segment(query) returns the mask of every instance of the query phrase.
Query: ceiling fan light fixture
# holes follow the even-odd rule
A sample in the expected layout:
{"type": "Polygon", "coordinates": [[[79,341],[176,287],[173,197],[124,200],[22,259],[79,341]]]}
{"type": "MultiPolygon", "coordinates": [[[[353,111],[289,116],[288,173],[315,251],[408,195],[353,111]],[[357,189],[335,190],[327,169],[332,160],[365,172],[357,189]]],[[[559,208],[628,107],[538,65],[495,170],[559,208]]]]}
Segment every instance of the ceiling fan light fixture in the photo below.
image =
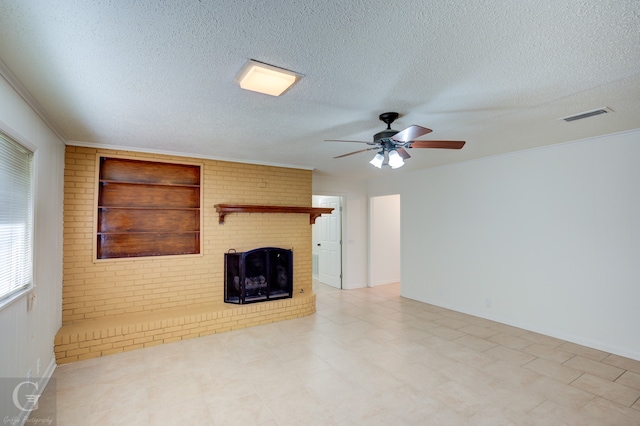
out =
{"type": "Polygon", "coordinates": [[[391,150],[389,153],[389,158],[388,162],[392,169],[401,168],[404,164],[404,160],[396,150],[391,150]]]}
{"type": "Polygon", "coordinates": [[[382,152],[380,152],[375,155],[375,157],[369,163],[378,168],[382,168],[383,163],[384,159],[384,156],[382,152]]]}
{"type": "Polygon", "coordinates": [[[464,141],[435,140],[425,141],[416,141],[415,138],[419,137],[432,132],[432,130],[418,125],[412,125],[402,131],[398,131],[391,129],[391,124],[400,115],[394,111],[380,114],[379,118],[387,125],[387,129],[374,135],[373,142],[354,140],[342,140],[330,139],[324,140],[330,142],[355,142],[369,145],[374,147],[358,150],[334,157],[335,159],[373,150],[381,149],[369,163],[380,169],[387,165],[394,169],[402,167],[407,159],[411,157],[405,148],[429,148],[452,149],[460,149],[465,145],[464,141]]]}
{"type": "Polygon", "coordinates": [[[236,79],[242,89],[253,91],[273,96],[280,96],[292,87],[301,77],[301,75],[291,71],[253,60],[249,60],[245,65],[236,79]]]}

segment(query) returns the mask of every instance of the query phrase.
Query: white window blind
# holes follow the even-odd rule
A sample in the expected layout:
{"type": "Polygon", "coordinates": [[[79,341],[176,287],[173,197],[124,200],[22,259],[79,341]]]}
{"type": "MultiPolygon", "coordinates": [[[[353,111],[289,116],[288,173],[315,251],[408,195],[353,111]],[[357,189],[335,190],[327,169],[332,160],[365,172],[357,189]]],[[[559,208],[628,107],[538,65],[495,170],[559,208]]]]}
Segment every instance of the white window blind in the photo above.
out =
{"type": "Polygon", "coordinates": [[[16,293],[32,286],[32,162],[33,154],[6,135],[0,132],[0,304],[16,293]]]}

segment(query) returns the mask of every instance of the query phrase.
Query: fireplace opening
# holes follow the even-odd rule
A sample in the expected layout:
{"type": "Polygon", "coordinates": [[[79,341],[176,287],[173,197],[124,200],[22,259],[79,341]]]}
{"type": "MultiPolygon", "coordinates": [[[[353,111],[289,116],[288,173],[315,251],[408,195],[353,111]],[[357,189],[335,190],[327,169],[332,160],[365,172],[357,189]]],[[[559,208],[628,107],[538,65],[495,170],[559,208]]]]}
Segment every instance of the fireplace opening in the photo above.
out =
{"type": "Polygon", "coordinates": [[[293,293],[293,255],[292,250],[272,247],[265,247],[239,253],[232,249],[225,253],[225,272],[224,301],[228,303],[243,304],[285,298],[291,298],[293,293]]]}

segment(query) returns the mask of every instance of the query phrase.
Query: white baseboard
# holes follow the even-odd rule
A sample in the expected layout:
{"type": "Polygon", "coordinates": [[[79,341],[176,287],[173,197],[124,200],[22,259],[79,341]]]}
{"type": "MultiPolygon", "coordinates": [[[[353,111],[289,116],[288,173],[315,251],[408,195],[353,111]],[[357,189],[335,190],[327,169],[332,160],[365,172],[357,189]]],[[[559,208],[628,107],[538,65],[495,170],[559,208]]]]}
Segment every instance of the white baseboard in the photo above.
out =
{"type": "MultiPolygon", "coordinates": [[[[53,356],[51,361],[44,372],[42,377],[38,378],[36,383],[38,391],[38,395],[42,395],[54,372],[57,365],[55,361],[55,356],[53,356]]],[[[23,426],[28,423],[29,417],[36,404],[36,401],[29,401],[25,411],[20,411],[20,413],[14,424],[18,425],[23,426]]]]}
{"type": "Polygon", "coordinates": [[[549,330],[534,325],[508,319],[493,315],[487,315],[486,313],[465,309],[438,301],[417,299],[409,297],[414,300],[451,310],[478,317],[486,319],[525,330],[544,335],[599,350],[605,352],[636,360],[640,361],[640,353],[624,348],[613,346],[600,342],[573,335],[569,333],[559,332],[555,330],[549,330]]]}
{"type": "Polygon", "coordinates": [[[373,287],[381,285],[393,284],[401,282],[400,281],[399,277],[398,279],[395,279],[380,281],[373,282],[371,285],[373,287]]]}

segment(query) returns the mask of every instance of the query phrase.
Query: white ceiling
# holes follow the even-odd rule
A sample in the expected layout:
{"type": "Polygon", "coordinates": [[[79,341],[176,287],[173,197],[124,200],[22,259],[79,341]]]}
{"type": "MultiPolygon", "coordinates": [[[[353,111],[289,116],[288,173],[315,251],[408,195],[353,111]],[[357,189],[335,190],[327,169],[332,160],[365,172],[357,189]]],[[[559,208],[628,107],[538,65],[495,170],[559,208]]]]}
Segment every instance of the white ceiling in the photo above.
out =
{"type": "Polygon", "coordinates": [[[488,1],[362,0],[340,1],[298,0],[279,1],[235,0],[199,1],[121,0],[0,0],[0,60],[33,98],[60,133],[71,143],[184,153],[204,157],[314,167],[315,173],[350,178],[374,177],[622,131],[640,127],[640,2],[636,0],[550,0],[488,1]],[[385,127],[377,116],[388,110],[402,114],[393,126],[397,131],[415,123],[435,130],[423,138],[467,140],[463,150],[413,149],[405,168],[377,170],[368,163],[373,153],[364,153],[338,159],[332,157],[366,147],[360,144],[323,142],[325,138],[367,140],[385,127]],[[303,73],[303,79],[281,98],[241,90],[234,79],[249,58],[303,73]],[[569,123],[556,118],[606,106],[615,112],[569,123]]]}

